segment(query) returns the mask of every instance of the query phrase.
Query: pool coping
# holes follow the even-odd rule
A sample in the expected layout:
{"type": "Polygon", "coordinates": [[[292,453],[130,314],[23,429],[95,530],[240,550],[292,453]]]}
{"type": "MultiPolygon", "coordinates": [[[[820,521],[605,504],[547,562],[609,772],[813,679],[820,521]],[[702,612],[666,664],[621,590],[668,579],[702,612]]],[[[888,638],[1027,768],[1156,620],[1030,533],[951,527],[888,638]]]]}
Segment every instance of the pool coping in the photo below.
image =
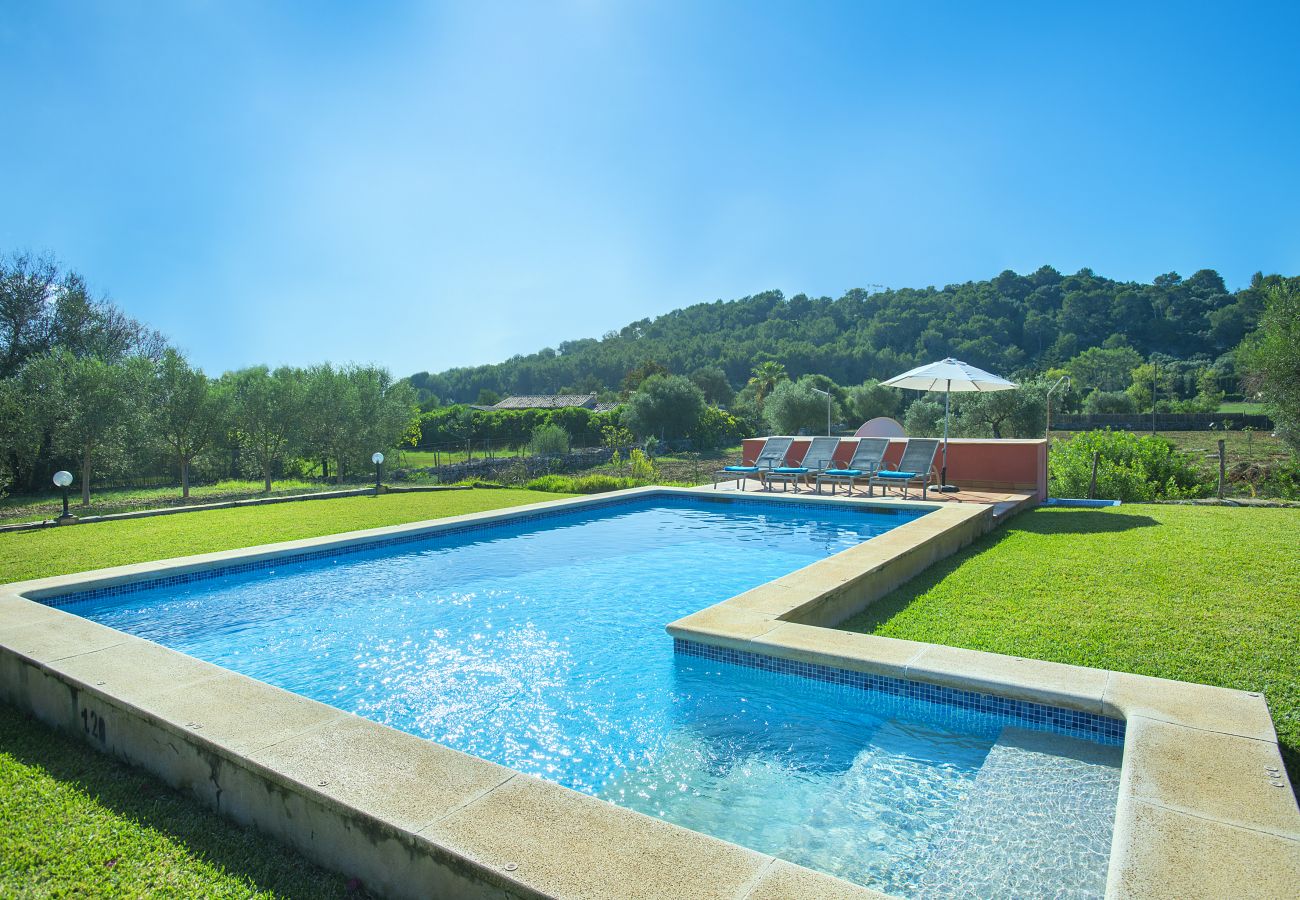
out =
{"type": "MultiPolygon", "coordinates": [[[[882,898],[880,893],[655,819],[383,726],[38,602],[53,595],[338,548],[378,543],[665,494],[701,497],[692,489],[646,488],[30,581],[0,587],[0,697],[191,792],[224,814],[267,833],[393,897],[443,893],[468,897],[639,896],[882,898]]],[[[992,527],[991,508],[875,499],[869,505],[932,510],[874,539],[666,625],[673,638],[794,661],[927,683],[1122,718],[1127,726],[1107,897],[1227,895],[1268,897],[1300,882],[1300,816],[1286,779],[1265,700],[1243,692],[829,629],[992,527]],[[1277,769],[1283,788],[1272,787],[1267,768],[1277,769]]],[[[864,505],[860,499],[761,496],[764,501],[864,505]]]]}

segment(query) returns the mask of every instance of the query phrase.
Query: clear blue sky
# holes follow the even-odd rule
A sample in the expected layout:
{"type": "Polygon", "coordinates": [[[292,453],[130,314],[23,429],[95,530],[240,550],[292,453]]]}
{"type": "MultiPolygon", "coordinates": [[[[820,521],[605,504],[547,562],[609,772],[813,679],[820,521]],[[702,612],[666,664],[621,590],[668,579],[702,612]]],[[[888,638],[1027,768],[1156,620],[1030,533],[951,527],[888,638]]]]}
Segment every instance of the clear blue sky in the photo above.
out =
{"type": "Polygon", "coordinates": [[[686,305],[770,289],[837,296],[849,287],[942,285],[1046,264],[1131,280],[1214,267],[1236,288],[1258,270],[1300,274],[1300,70],[1292,56],[1300,22],[1297,4],[1045,4],[596,2],[411,4],[210,2],[0,2],[0,249],[51,250],[135,315],[160,328],[210,373],[254,363],[381,362],[400,374],[503,359],[686,305]]]}

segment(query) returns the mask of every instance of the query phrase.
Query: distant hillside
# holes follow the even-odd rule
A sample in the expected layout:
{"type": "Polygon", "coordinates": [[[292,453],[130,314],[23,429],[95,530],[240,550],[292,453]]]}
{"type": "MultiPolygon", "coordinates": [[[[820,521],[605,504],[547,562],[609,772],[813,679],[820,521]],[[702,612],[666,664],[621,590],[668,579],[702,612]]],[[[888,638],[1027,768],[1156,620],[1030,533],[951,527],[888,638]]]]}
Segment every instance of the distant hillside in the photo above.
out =
{"type": "Polygon", "coordinates": [[[1202,270],[1185,279],[1173,273],[1157,277],[1152,284],[1112,281],[1085,269],[1067,277],[1046,266],[1026,276],[1007,271],[990,280],[936,288],[889,290],[872,294],[855,288],[839,298],[786,297],[776,290],[737,300],[699,304],[634,323],[600,338],[583,338],[495,364],[412,375],[409,380],[418,390],[446,402],[473,402],[483,388],[503,395],[617,390],[627,372],[651,360],[683,375],[706,366],[721,366],[734,387],[743,386],[756,362],[772,359],[782,362],[793,377],[818,372],[843,385],[887,377],[918,364],[951,355],[999,373],[1014,374],[1056,366],[1088,347],[1124,340],[1145,357],[1155,351],[1181,359],[1201,358],[1210,361],[1232,350],[1254,326],[1261,306],[1261,285],[1277,277],[1256,275],[1249,288],[1230,293],[1215,270],[1202,270]]]}

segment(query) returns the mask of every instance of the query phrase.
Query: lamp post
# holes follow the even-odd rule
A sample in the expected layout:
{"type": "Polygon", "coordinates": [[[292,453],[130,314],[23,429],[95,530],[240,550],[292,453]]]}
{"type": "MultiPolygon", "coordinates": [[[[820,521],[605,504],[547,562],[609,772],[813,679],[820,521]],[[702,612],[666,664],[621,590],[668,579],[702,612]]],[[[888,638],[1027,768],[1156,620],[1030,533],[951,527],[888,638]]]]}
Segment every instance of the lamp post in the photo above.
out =
{"type": "Polygon", "coordinates": [[[832,393],[813,387],[811,389],[816,393],[826,396],[827,400],[827,436],[831,436],[832,428],[832,393]]]}
{"type": "Polygon", "coordinates": [[[73,476],[69,471],[61,470],[53,474],[53,484],[62,490],[63,511],[60,519],[63,520],[70,518],[69,509],[68,490],[73,481],[73,476]]]}
{"type": "Polygon", "coordinates": [[[383,452],[375,452],[372,456],[372,461],[375,465],[376,469],[376,486],[375,488],[376,496],[378,496],[381,490],[381,468],[385,458],[383,452]]]}
{"type": "Polygon", "coordinates": [[[1072,383],[1069,375],[1062,375],[1052,386],[1049,390],[1046,397],[1046,419],[1045,440],[1047,440],[1050,448],[1051,408],[1051,401],[1053,393],[1064,384],[1066,393],[1070,390],[1072,383]]]}

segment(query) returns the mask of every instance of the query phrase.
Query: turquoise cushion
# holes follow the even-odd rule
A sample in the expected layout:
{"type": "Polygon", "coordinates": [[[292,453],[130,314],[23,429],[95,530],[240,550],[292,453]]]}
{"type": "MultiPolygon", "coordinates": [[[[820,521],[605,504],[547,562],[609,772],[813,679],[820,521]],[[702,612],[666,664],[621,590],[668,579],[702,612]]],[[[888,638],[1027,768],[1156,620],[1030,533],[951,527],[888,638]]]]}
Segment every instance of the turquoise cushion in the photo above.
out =
{"type": "Polygon", "coordinates": [[[913,472],[887,471],[880,471],[875,473],[875,477],[896,478],[915,478],[920,477],[919,473],[913,472]]]}
{"type": "Polygon", "coordinates": [[[726,466],[723,471],[730,472],[758,472],[758,466],[726,466]]]}
{"type": "Polygon", "coordinates": [[[802,474],[807,473],[809,469],[801,467],[779,467],[771,470],[772,473],[777,474],[802,474]]]}
{"type": "Polygon", "coordinates": [[[859,476],[865,474],[863,470],[849,469],[828,469],[823,474],[835,476],[859,476]]]}

